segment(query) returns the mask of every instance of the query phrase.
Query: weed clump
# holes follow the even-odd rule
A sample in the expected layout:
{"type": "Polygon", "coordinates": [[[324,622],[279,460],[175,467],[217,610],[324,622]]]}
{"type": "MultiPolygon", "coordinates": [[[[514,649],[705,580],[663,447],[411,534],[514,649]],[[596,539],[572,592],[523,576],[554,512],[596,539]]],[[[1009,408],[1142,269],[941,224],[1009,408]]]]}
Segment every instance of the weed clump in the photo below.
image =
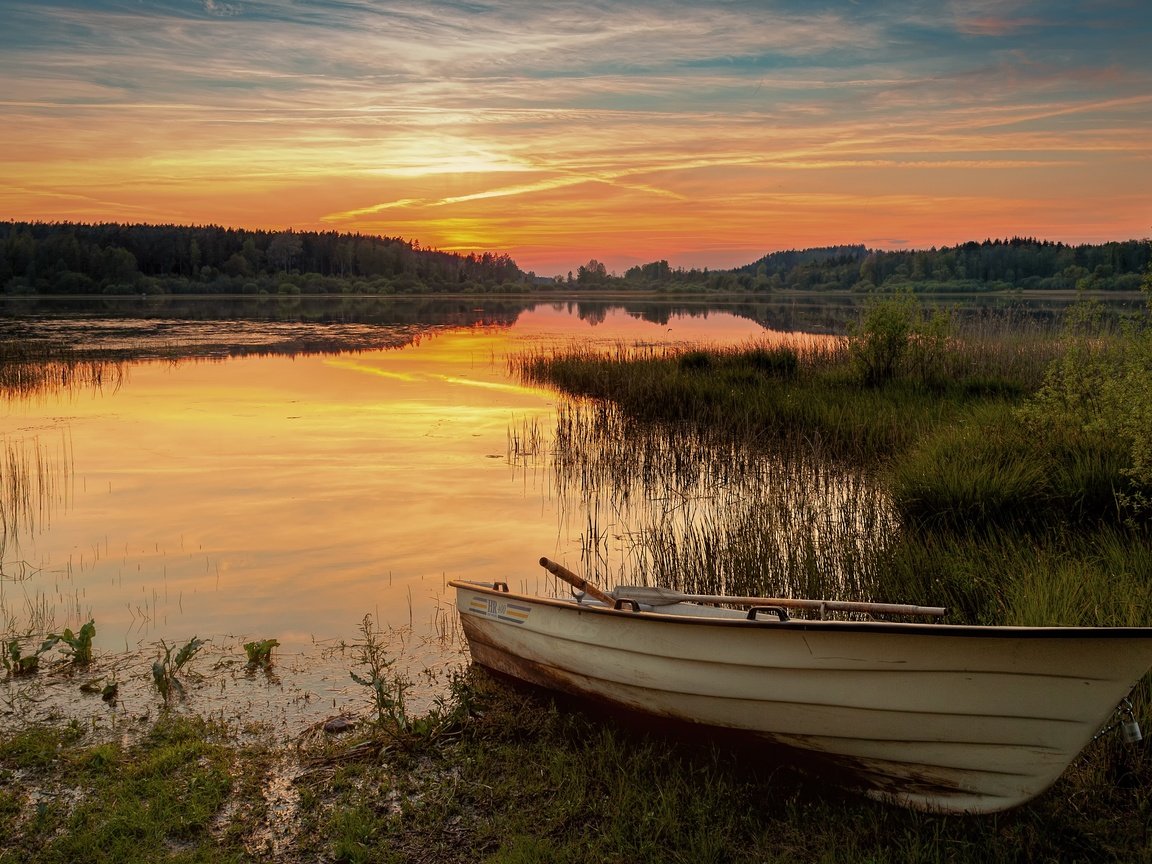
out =
{"type": "Polygon", "coordinates": [[[60,635],[51,637],[52,640],[63,643],[62,650],[69,655],[72,663],[78,666],[88,665],[92,660],[92,654],[93,642],[96,631],[93,619],[91,619],[75,633],[68,627],[60,635]]]}
{"type": "Polygon", "coordinates": [[[13,676],[31,675],[39,671],[40,657],[55,644],[52,640],[46,640],[33,654],[24,654],[20,639],[12,639],[7,642],[2,658],[4,666],[8,673],[13,676]]]}
{"type": "Polygon", "coordinates": [[[173,696],[184,696],[185,689],[178,675],[181,671],[196,655],[207,642],[194,636],[173,656],[175,645],[169,646],[162,639],[160,645],[163,653],[152,665],[153,681],[163,700],[165,706],[169,705],[173,696]]]}
{"type": "Polygon", "coordinates": [[[388,639],[369,614],[364,616],[360,626],[361,639],[352,646],[360,671],[350,671],[351,680],[368,690],[375,719],[375,729],[393,742],[410,749],[435,742],[452,732],[471,709],[462,680],[455,676],[450,681],[450,696],[436,696],[430,709],[422,714],[411,712],[406,695],[413,683],[406,673],[394,668],[398,659],[388,657],[388,639]]]}
{"type": "Polygon", "coordinates": [[[280,643],[274,638],[244,643],[244,647],[247,658],[247,667],[251,669],[261,668],[267,670],[272,666],[272,652],[275,647],[279,647],[280,643]]]}
{"type": "Polygon", "coordinates": [[[678,361],[678,365],[681,370],[687,372],[698,372],[708,370],[712,365],[712,356],[709,352],[702,350],[690,350],[681,355],[678,361]]]}
{"type": "Polygon", "coordinates": [[[365,614],[360,626],[361,640],[353,645],[361,670],[359,674],[355,671],[349,672],[354,682],[368,689],[378,724],[404,731],[409,728],[409,719],[406,705],[405,694],[412,684],[403,674],[391,671],[396,661],[388,657],[385,639],[370,614],[365,614]]]}

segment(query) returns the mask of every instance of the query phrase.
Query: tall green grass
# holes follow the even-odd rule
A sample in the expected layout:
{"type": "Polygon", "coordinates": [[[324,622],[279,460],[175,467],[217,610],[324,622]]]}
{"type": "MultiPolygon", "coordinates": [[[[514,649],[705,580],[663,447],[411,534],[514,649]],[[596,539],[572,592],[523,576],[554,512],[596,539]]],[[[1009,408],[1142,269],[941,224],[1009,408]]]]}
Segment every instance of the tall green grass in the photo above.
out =
{"type": "Polygon", "coordinates": [[[877,550],[899,530],[887,496],[871,469],[834,459],[808,446],[774,447],[770,451],[700,437],[697,431],[638,423],[606,403],[581,402],[561,409],[552,453],[553,490],[573,508],[587,512],[583,565],[588,576],[603,582],[656,584],[696,593],[750,594],[758,592],[802,596],[870,596],[875,592],[877,550]]]}
{"type": "Polygon", "coordinates": [[[854,340],[834,337],[754,344],[735,348],[637,351],[624,345],[606,352],[582,348],[530,352],[511,359],[512,369],[526,380],[549,384],[571,395],[611,401],[631,418],[708,430],[708,435],[752,442],[791,440],[814,441],[845,458],[878,460],[908,448],[929,432],[960,417],[969,406],[989,400],[1019,400],[1040,386],[1045,369],[1058,349],[1051,334],[1038,329],[994,335],[991,325],[981,320],[935,343],[931,351],[917,343],[906,353],[906,371],[880,383],[861,376],[854,340]]]}
{"type": "Polygon", "coordinates": [[[1146,577],[1152,567],[1152,537],[1134,533],[1120,525],[1087,531],[1068,528],[1025,534],[1013,529],[986,529],[967,532],[906,529],[879,554],[875,569],[885,590],[910,602],[943,604],[950,608],[950,620],[964,623],[1031,626],[1152,626],[1152,581],[1146,577]]]}
{"type": "Polygon", "coordinates": [[[1128,454],[1120,441],[1061,426],[1036,429],[1023,421],[1016,405],[999,399],[975,405],[961,416],[928,432],[888,465],[887,480],[902,517],[925,527],[964,529],[1012,525],[1035,530],[1054,523],[1079,524],[1117,521],[1121,496],[1131,483],[1123,476],[1128,454]]]}

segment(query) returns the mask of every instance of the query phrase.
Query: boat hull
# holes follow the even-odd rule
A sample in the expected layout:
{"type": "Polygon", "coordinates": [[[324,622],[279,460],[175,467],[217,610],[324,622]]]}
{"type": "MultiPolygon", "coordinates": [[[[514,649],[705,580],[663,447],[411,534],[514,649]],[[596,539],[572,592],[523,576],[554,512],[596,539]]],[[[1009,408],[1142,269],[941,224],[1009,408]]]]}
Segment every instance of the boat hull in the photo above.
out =
{"type": "Polygon", "coordinates": [[[672,611],[629,611],[510,593],[454,581],[462,626],[475,663],[525,682],[637,712],[752,737],[786,751],[845,785],[892,803],[938,812],[996,812],[1027,801],[1050,787],[1152,664],[1152,628],[1011,628],[869,622],[746,620],[742,617],[710,618],[705,608],[684,604],[672,611]]]}

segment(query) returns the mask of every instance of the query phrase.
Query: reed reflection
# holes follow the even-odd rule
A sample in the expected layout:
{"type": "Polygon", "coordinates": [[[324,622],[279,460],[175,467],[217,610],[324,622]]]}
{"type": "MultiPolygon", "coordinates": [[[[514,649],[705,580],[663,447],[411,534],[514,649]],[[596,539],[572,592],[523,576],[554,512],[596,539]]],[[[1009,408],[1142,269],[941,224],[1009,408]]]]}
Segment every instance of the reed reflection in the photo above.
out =
{"type": "Polygon", "coordinates": [[[56,511],[67,510],[71,496],[72,460],[70,440],[65,432],[57,441],[45,442],[37,435],[6,437],[0,442],[0,568],[11,569],[10,554],[19,554],[20,541],[48,528],[56,511]]]}

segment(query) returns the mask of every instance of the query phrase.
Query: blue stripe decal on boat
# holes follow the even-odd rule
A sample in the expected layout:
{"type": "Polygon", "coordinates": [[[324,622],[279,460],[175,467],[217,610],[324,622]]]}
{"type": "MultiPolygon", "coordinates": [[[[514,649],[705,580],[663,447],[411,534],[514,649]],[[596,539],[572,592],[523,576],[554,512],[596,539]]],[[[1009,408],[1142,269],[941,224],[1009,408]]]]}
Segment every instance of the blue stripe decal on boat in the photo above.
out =
{"type": "Polygon", "coordinates": [[[520,624],[526,621],[531,610],[530,606],[523,605],[509,602],[511,603],[499,604],[506,607],[498,613],[498,619],[505,621],[520,624]]]}
{"type": "Polygon", "coordinates": [[[531,606],[519,603],[475,596],[469,601],[468,612],[492,618],[509,623],[521,624],[526,621],[531,611],[531,606]]]}

